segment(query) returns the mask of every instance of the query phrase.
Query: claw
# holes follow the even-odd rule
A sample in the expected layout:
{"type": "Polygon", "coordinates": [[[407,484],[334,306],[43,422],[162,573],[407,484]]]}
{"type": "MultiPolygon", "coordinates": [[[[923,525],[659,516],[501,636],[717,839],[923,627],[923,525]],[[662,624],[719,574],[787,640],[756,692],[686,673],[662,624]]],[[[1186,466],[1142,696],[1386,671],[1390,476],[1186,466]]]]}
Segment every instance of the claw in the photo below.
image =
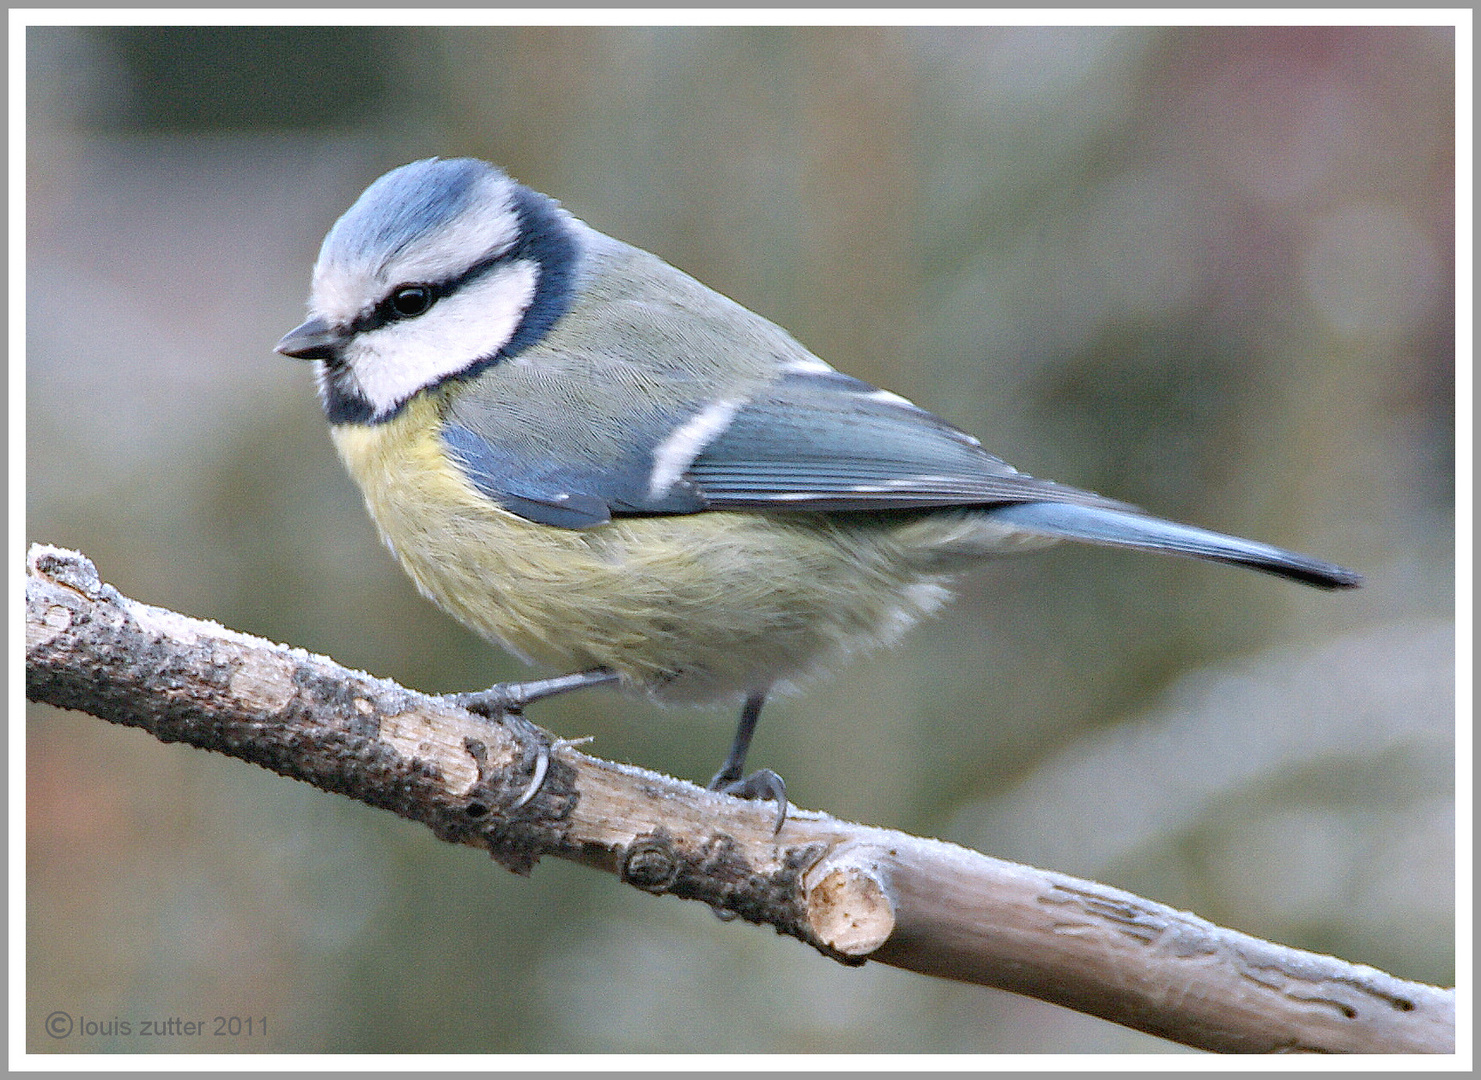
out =
{"type": "Polygon", "coordinates": [[[786,820],[788,805],[785,783],[777,773],[769,769],[762,769],[741,778],[730,777],[724,770],[709,781],[708,790],[735,797],[750,800],[775,802],[777,806],[774,835],[779,833],[786,820]]]}
{"type": "Polygon", "coordinates": [[[558,738],[548,744],[539,729],[534,729],[539,740],[537,744],[537,757],[530,781],[525,791],[510,807],[511,811],[519,809],[531,801],[538,793],[547,775],[552,754],[562,749],[583,745],[592,741],[593,736],[586,736],[573,739],[558,738]]]}
{"type": "Polygon", "coordinates": [[[542,738],[537,745],[537,757],[530,781],[526,789],[516,801],[510,806],[511,811],[520,809],[535,797],[543,783],[548,771],[550,756],[550,747],[542,738]]]}
{"type": "Polygon", "coordinates": [[[552,751],[566,746],[575,745],[586,740],[557,740],[552,745],[544,732],[523,717],[522,713],[524,706],[551,696],[615,681],[618,675],[604,669],[593,669],[557,677],[520,683],[497,684],[483,691],[443,695],[444,700],[491,720],[500,720],[522,725],[535,741],[537,755],[529,784],[509,810],[517,810],[526,805],[537,795],[548,773],[552,751]]]}

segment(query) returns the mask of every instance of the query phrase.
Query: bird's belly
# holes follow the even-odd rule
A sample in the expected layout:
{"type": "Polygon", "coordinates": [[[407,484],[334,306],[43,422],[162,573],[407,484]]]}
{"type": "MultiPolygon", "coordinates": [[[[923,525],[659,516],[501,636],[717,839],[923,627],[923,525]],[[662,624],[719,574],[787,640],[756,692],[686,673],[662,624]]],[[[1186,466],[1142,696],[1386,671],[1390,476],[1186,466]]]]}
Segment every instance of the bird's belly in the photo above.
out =
{"type": "Polygon", "coordinates": [[[536,524],[505,511],[480,494],[445,457],[438,443],[432,405],[418,399],[386,424],[332,427],[334,442],[381,533],[421,591],[465,626],[526,658],[562,671],[602,666],[618,672],[627,684],[675,700],[707,701],[785,685],[859,650],[888,643],[947,598],[943,575],[921,571],[884,522],[848,525],[817,515],[784,516],[742,512],[623,518],[581,531],[536,524]]]}

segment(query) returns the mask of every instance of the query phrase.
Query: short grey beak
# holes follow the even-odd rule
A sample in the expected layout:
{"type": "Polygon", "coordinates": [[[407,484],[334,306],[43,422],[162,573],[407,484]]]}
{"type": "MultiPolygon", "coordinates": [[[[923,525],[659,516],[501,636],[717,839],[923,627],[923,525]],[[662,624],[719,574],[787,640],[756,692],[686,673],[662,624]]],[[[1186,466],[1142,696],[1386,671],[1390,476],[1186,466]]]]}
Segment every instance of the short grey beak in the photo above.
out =
{"type": "Polygon", "coordinates": [[[335,357],[344,340],[343,333],[316,315],[286,334],[275,346],[275,351],[291,357],[307,360],[327,360],[335,357]]]}

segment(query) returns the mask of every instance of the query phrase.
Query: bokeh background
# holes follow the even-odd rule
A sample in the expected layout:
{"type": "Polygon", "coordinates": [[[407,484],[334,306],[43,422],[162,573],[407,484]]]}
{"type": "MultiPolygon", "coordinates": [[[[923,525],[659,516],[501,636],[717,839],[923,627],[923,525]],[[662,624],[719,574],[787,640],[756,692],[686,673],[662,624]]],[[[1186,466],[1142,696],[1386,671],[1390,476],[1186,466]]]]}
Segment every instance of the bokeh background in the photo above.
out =
{"type": "MultiPolygon", "coordinates": [[[[610,233],[649,249],[786,327],[825,359],[939,412],[1027,471],[1099,490],[1167,515],[1321,554],[1367,572],[1365,589],[1336,596],[1213,565],[1070,547],[994,564],[962,582],[959,603],[908,641],[768,709],[752,758],[783,773],[795,802],[1117,884],[1254,933],[1436,983],[1454,980],[1454,32],[1445,28],[31,28],[27,34],[27,539],[81,548],[125,594],[309,649],[431,692],[470,689],[527,672],[422,601],[383,549],[329,446],[307,368],[270,350],[301,317],[313,255],[333,219],[383,170],[423,155],[482,155],[610,233]]],[[[870,965],[846,970],[774,934],[550,860],[523,879],[379,810],[80,715],[32,706],[27,740],[27,1044],[32,1051],[761,1052],[1162,1052],[1172,1045],[1033,1001],[870,965]],[[266,1034],[156,1040],[100,1035],[53,1040],[40,1025],[53,1009],[92,1019],[266,1017],[266,1034]]],[[[565,736],[594,734],[593,752],[703,780],[729,745],[730,710],[667,709],[593,692],[541,705],[535,719],[565,736]]]]}

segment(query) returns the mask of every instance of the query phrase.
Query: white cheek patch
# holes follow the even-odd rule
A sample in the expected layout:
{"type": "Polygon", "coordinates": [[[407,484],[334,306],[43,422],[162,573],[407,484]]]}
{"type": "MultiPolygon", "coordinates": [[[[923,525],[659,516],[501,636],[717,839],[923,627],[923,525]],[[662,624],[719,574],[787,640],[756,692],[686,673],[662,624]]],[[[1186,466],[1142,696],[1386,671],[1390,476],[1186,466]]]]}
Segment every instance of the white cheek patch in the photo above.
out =
{"type": "Polygon", "coordinates": [[[654,467],[649,479],[648,494],[651,499],[658,500],[670,490],[703,449],[728,427],[741,403],[735,400],[720,400],[711,403],[675,430],[653,451],[654,467]]]}
{"type": "Polygon", "coordinates": [[[538,274],[535,263],[523,261],[499,268],[434,303],[424,315],[394,322],[356,336],[345,357],[363,396],[371,405],[376,415],[383,415],[419,391],[496,354],[510,341],[534,298],[538,274]]]}

